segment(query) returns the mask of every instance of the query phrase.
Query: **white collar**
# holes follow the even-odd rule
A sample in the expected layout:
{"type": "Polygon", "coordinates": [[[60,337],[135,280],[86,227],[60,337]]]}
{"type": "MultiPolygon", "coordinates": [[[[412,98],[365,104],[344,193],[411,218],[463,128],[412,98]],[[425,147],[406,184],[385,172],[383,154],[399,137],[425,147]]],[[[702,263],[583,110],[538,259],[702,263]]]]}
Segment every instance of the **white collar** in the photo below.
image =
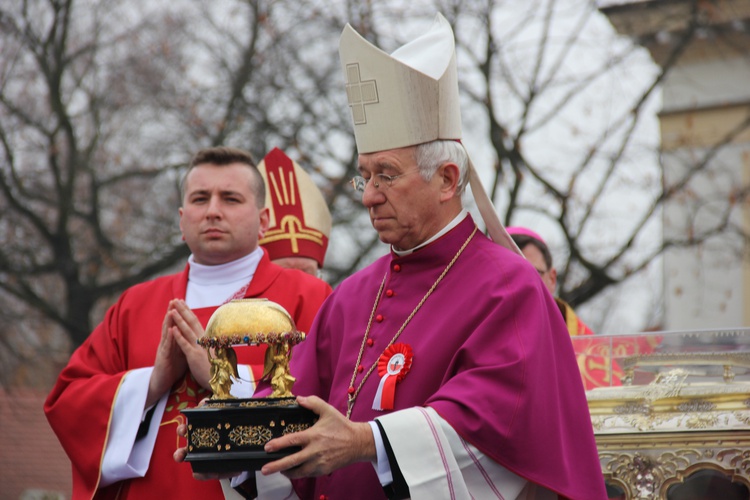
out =
{"type": "Polygon", "coordinates": [[[463,208],[460,213],[440,231],[430,238],[421,244],[411,249],[405,250],[397,250],[391,245],[391,249],[397,256],[405,256],[431,243],[444,235],[457,226],[469,213],[463,208]]]}
{"type": "Polygon", "coordinates": [[[218,285],[230,283],[243,279],[248,280],[253,276],[262,257],[264,251],[259,247],[247,255],[238,259],[224,264],[214,265],[205,265],[196,263],[192,254],[188,259],[189,267],[189,281],[198,285],[218,285]]]}

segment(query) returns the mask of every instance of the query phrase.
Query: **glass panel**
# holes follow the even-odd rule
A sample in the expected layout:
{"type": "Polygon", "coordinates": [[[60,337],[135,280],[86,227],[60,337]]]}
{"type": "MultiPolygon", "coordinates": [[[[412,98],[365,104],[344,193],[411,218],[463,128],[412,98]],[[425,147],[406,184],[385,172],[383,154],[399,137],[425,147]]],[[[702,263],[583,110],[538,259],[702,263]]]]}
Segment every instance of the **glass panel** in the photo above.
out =
{"type": "Polygon", "coordinates": [[[667,500],[748,500],[750,497],[750,493],[747,486],[731,481],[730,477],[718,471],[710,469],[704,469],[696,472],[687,477],[683,483],[674,485],[669,488],[667,494],[667,500]]]}
{"type": "Polygon", "coordinates": [[[652,332],[629,335],[598,335],[572,337],[572,341],[586,389],[624,385],[647,385],[663,374],[678,368],[690,382],[713,382],[750,381],[750,327],[740,329],[652,332]]]}
{"type": "Polygon", "coordinates": [[[607,496],[608,500],[626,500],[626,494],[623,488],[617,485],[610,483],[605,483],[607,496]]]}

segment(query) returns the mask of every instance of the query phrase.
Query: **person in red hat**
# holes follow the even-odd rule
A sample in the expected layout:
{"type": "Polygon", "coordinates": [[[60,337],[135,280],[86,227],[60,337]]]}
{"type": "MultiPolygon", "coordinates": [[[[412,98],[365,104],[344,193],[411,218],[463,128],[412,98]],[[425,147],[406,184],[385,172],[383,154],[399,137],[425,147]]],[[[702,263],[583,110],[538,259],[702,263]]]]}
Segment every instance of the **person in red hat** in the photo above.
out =
{"type": "Polygon", "coordinates": [[[332,217],[322,194],[307,172],[278,148],[273,148],[258,166],[266,186],[266,207],[269,211],[269,226],[260,240],[260,245],[267,250],[271,261],[285,268],[298,269],[319,277],[323,266],[332,224],[332,217]]]}
{"type": "Polygon", "coordinates": [[[557,271],[553,264],[552,255],[546,243],[539,234],[527,228],[518,226],[508,226],[507,231],[519,247],[526,258],[536,269],[545,285],[555,299],[571,336],[592,335],[593,331],[583,322],[568,303],[556,296],[557,276],[557,271]]]}

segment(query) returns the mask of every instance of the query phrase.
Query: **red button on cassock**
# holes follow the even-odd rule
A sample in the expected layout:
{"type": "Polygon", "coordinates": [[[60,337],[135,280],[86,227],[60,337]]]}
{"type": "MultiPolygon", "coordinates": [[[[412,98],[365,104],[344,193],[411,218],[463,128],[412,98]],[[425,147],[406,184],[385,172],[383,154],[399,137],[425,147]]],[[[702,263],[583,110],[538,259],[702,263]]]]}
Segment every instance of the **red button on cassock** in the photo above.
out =
{"type": "Polygon", "coordinates": [[[375,318],[377,322],[382,322],[384,318],[383,315],[379,314],[375,318]]]}
{"type": "Polygon", "coordinates": [[[393,290],[390,290],[390,289],[386,291],[386,296],[389,297],[393,297],[394,295],[394,294],[393,290]]]}
{"type": "Polygon", "coordinates": [[[370,338],[369,340],[368,338],[366,342],[369,347],[372,347],[374,343],[374,340],[370,338]]]}
{"type": "Polygon", "coordinates": [[[396,272],[400,272],[401,268],[402,267],[398,264],[395,264],[393,267],[393,271],[396,272]]]}

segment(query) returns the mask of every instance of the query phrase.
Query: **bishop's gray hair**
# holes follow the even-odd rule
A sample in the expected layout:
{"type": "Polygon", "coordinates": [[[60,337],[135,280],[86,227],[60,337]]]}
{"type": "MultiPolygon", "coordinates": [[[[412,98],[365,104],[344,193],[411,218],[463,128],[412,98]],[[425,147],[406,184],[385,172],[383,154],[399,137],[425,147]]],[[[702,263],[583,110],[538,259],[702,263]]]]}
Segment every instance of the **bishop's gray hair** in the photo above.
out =
{"type": "Polygon", "coordinates": [[[425,180],[429,181],[440,166],[446,163],[454,163],[458,166],[460,175],[456,195],[459,196],[463,193],[468,182],[468,157],[463,145],[456,141],[452,140],[437,140],[417,145],[415,149],[415,159],[421,175],[425,180]]]}

